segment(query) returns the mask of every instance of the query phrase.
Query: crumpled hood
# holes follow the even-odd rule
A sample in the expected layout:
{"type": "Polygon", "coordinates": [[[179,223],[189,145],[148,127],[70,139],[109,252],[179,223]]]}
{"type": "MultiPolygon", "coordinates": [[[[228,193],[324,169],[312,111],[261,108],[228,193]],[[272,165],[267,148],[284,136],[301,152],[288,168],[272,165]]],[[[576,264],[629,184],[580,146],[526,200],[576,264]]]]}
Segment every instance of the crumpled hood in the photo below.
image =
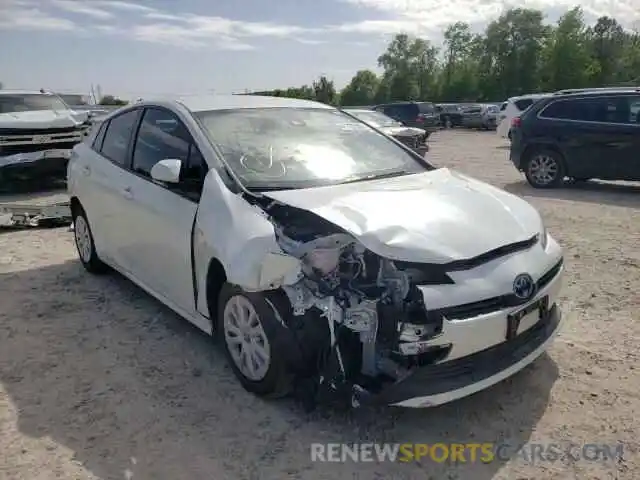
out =
{"type": "Polygon", "coordinates": [[[72,127],[80,124],[84,122],[88,119],[88,112],[77,112],[70,110],[43,110],[41,111],[31,111],[6,113],[0,114],[0,128],[26,128],[30,129],[35,128],[59,128],[72,127]]]}
{"type": "Polygon", "coordinates": [[[430,263],[441,263],[474,257],[504,245],[528,239],[541,231],[542,223],[539,214],[530,204],[516,196],[445,168],[428,172],[385,179],[310,189],[265,192],[266,196],[286,204],[312,212],[341,227],[356,237],[367,248],[381,256],[397,260],[430,263]]]}
{"type": "Polygon", "coordinates": [[[423,129],[412,127],[399,126],[395,127],[382,127],[379,129],[386,134],[392,136],[412,136],[423,135],[426,133],[423,129]]]}

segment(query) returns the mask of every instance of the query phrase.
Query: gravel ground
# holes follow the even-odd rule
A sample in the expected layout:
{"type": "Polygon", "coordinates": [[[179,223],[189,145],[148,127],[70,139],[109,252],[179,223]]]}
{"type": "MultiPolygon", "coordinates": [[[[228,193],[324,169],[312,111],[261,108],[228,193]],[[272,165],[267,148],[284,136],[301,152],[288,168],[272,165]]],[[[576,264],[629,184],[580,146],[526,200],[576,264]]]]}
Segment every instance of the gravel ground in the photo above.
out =
{"type": "Polygon", "coordinates": [[[442,407],[424,410],[380,409],[343,413],[322,409],[307,415],[292,401],[264,402],[242,391],[220,353],[207,338],[119,275],[97,278],[85,273],[77,260],[70,231],[59,229],[0,233],[0,477],[4,479],[274,479],[493,479],[640,478],[637,437],[640,409],[638,353],[640,292],[640,186],[595,183],[548,192],[533,191],[508,162],[506,146],[493,133],[449,131],[433,135],[431,157],[436,164],[452,167],[524,197],[542,211],[551,232],[566,249],[567,275],[561,298],[566,320],[563,331],[551,350],[523,372],[486,391],[442,407]],[[564,458],[556,462],[528,461],[520,455],[486,464],[468,462],[452,465],[424,461],[417,463],[311,463],[311,442],[375,442],[506,442],[513,446],[527,442],[624,444],[625,454],[619,462],[564,458]]]}

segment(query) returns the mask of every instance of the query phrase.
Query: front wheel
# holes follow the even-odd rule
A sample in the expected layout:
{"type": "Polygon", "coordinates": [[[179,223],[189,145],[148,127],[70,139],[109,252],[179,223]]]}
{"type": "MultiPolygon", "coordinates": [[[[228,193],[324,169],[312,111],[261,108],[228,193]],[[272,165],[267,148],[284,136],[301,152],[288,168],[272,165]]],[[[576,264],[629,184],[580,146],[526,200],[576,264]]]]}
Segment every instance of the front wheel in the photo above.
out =
{"type": "Polygon", "coordinates": [[[257,395],[273,398],[283,397],[290,392],[292,377],[286,367],[281,337],[284,328],[273,309],[272,305],[261,292],[247,292],[236,286],[225,283],[219,296],[218,321],[218,328],[227,358],[234,373],[246,390],[257,395]]]}
{"type": "Polygon", "coordinates": [[[560,186],[564,180],[566,170],[563,158],[560,154],[552,150],[544,149],[540,148],[532,151],[527,160],[525,166],[525,175],[530,185],[536,188],[554,188],[560,186]]]}

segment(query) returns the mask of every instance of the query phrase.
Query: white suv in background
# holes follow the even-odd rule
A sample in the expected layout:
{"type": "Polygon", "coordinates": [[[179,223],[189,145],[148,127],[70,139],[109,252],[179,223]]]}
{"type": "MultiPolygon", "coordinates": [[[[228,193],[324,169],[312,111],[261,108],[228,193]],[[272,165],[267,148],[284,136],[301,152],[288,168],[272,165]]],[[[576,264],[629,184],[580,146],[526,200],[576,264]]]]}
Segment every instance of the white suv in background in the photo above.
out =
{"type": "Polygon", "coordinates": [[[533,103],[539,99],[549,95],[548,93],[540,93],[538,94],[534,94],[512,97],[501,104],[498,120],[497,134],[504,138],[510,138],[510,129],[513,118],[521,114],[525,110],[530,107],[533,103]]]}

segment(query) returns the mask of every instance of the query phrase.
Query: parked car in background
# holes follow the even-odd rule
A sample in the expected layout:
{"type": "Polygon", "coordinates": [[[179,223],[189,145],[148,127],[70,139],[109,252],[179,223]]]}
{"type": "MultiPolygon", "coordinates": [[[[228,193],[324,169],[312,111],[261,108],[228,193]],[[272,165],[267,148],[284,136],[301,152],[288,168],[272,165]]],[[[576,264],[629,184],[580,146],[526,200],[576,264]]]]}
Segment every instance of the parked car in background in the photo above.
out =
{"type": "Polygon", "coordinates": [[[70,157],[72,148],[83,140],[91,129],[91,123],[87,113],[71,110],[59,96],[43,91],[0,90],[0,225],[6,226],[23,225],[36,225],[41,221],[66,221],[70,216],[68,203],[60,202],[60,193],[53,194],[51,202],[45,194],[35,203],[23,194],[43,193],[66,187],[67,162],[70,157]]]}
{"type": "Polygon", "coordinates": [[[417,102],[410,101],[406,102],[398,102],[379,105],[375,106],[373,110],[381,112],[409,127],[415,127],[423,129],[429,134],[437,130],[439,123],[439,116],[433,103],[429,102],[417,102]]]}
{"type": "Polygon", "coordinates": [[[110,111],[114,110],[114,107],[107,107],[93,103],[89,96],[80,94],[63,94],[57,93],[56,95],[63,100],[70,109],[77,112],[86,112],[94,122],[107,115],[110,111]]]}
{"type": "Polygon", "coordinates": [[[511,135],[510,131],[512,119],[520,114],[528,108],[535,102],[540,99],[552,95],[549,93],[541,93],[539,94],[535,94],[512,97],[500,105],[500,112],[498,116],[498,121],[497,134],[502,137],[511,139],[511,135]]]}
{"type": "Polygon", "coordinates": [[[426,131],[422,129],[414,127],[408,127],[378,111],[362,109],[343,109],[343,110],[388,135],[393,137],[418,153],[423,156],[428,152],[429,148],[427,142],[428,135],[426,131]]]}
{"type": "Polygon", "coordinates": [[[475,128],[489,130],[494,130],[497,126],[497,117],[500,109],[495,105],[485,104],[478,104],[466,108],[462,110],[462,126],[469,128],[475,128]]]}
{"type": "Polygon", "coordinates": [[[140,101],[114,112],[73,152],[67,175],[80,262],[90,272],[101,273],[113,267],[208,334],[217,333],[232,370],[247,392],[274,398],[294,391],[309,408],[321,400],[339,400],[355,407],[367,403],[429,408],[483,390],[525,368],[547,349],[562,326],[557,302],[563,274],[562,249],[547,231],[538,212],[522,198],[450,170],[435,167],[370,126],[329,105],[296,99],[235,95],[140,101]]]}
{"type": "Polygon", "coordinates": [[[561,93],[541,99],[519,117],[515,117],[511,127],[512,133],[510,157],[517,169],[523,172],[531,185],[538,188],[548,188],[561,186],[566,176],[580,182],[591,179],[640,181],[640,88],[579,91],[572,93],[561,93]]]}
{"type": "Polygon", "coordinates": [[[444,128],[450,128],[462,126],[462,117],[461,106],[457,104],[437,104],[435,107],[437,112],[439,116],[439,121],[440,125],[444,128]]]}

